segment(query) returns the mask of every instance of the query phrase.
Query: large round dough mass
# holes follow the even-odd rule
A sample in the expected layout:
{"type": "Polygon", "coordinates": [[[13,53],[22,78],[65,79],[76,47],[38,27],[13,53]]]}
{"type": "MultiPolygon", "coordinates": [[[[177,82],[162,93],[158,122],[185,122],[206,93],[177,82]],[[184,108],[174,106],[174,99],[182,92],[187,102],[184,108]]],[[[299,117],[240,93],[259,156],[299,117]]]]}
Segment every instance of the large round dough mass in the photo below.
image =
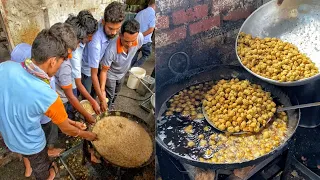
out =
{"type": "Polygon", "coordinates": [[[152,154],[153,150],[153,143],[150,136],[146,130],[136,122],[120,116],[109,116],[104,118],[97,122],[92,131],[97,134],[98,140],[93,142],[94,145],[99,154],[112,163],[119,166],[132,168],[140,166],[149,160],[152,154]]]}

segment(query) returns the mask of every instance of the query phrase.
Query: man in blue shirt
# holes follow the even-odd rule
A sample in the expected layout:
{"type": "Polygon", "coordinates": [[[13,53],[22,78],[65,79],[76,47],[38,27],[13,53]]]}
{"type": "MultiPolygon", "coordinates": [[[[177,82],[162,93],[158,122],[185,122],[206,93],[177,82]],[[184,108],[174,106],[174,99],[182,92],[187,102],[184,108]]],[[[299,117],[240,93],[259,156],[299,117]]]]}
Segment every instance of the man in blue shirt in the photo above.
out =
{"type": "Polygon", "coordinates": [[[42,30],[37,36],[32,44],[31,59],[28,59],[21,63],[17,63],[12,61],[7,61],[0,64],[0,75],[3,79],[0,85],[0,103],[2,107],[0,110],[0,132],[6,145],[10,151],[21,154],[30,161],[32,171],[37,179],[54,179],[58,169],[56,165],[49,160],[46,145],[45,135],[40,122],[44,115],[50,118],[52,122],[56,124],[62,132],[68,135],[76,137],[82,137],[91,141],[96,139],[96,134],[83,130],[87,128],[81,124],[69,119],[63,105],[62,101],[55,91],[50,86],[50,78],[56,73],[63,61],[67,59],[69,50],[71,51],[76,48],[76,36],[70,25],[57,23],[49,29],[42,30]],[[62,36],[55,36],[60,33],[55,31],[60,28],[66,29],[62,36]]]}
{"type": "Polygon", "coordinates": [[[93,107],[94,111],[95,109],[96,114],[100,114],[99,111],[100,111],[100,107],[94,99],[88,92],[84,86],[81,81],[81,68],[83,51],[87,43],[91,41],[92,39],[93,34],[97,31],[98,27],[98,23],[96,19],[94,19],[94,18],[90,12],[86,10],[83,10],[79,12],[77,16],[70,15],[66,22],[67,23],[73,26],[76,31],[78,37],[78,41],[79,45],[76,50],[72,52],[72,57],[70,60],[72,68],[72,88],[75,95],[76,96],[80,95],[79,94],[78,92],[86,99],[90,102],[93,107]]]}
{"type": "Polygon", "coordinates": [[[116,37],[121,27],[121,25],[125,17],[125,13],[123,4],[118,2],[111,2],[106,8],[104,12],[104,17],[100,23],[98,24],[98,28],[97,32],[93,36],[92,41],[86,45],[84,49],[82,63],[82,67],[81,71],[82,75],[82,82],[90,94],[93,85],[95,93],[98,97],[100,101],[100,107],[102,112],[106,112],[107,106],[106,100],[103,96],[100,87],[98,76],[98,71],[100,62],[103,56],[110,41],[111,40],[116,37]]]}
{"type": "Polygon", "coordinates": [[[153,31],[154,31],[156,22],[155,10],[156,6],[155,4],[155,0],[150,0],[149,2],[149,6],[145,9],[141,11],[137,14],[135,18],[140,24],[140,31],[144,36],[144,42],[142,47],[136,54],[132,61],[131,66],[138,67],[143,65],[150,55],[152,50],[152,39],[151,39],[153,31]],[[138,56],[140,52],[142,52],[142,56],[139,60],[138,56]]]}
{"type": "MultiPolygon", "coordinates": [[[[43,130],[45,134],[48,150],[48,153],[49,157],[58,157],[63,150],[64,149],[54,148],[54,144],[57,142],[58,138],[58,129],[57,125],[53,124],[51,121],[51,119],[44,115],[40,122],[43,130]]],[[[24,62],[26,59],[30,59],[31,57],[31,45],[25,43],[21,43],[16,46],[13,50],[11,54],[11,60],[20,63],[24,62]]],[[[24,157],[23,160],[26,168],[25,173],[25,177],[30,177],[32,172],[32,169],[30,163],[28,159],[24,157]]],[[[55,90],[55,80],[53,75],[50,80],[50,85],[53,90],[55,90]]]]}

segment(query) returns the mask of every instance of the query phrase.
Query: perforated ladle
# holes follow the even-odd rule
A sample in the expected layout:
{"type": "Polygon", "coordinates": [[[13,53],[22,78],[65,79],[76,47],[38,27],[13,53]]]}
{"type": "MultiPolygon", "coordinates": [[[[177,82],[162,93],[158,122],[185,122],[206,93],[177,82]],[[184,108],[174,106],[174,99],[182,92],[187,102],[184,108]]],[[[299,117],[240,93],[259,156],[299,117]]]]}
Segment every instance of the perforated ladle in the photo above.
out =
{"type": "MultiPolygon", "coordinates": [[[[320,106],[320,102],[313,102],[315,103],[310,103],[297,105],[284,107],[278,107],[276,111],[277,112],[281,112],[291,110],[306,108],[311,107],[320,106]]],[[[203,105],[202,106],[202,111],[204,116],[206,120],[211,126],[217,130],[228,134],[239,135],[244,134],[248,134],[252,132],[241,131],[239,132],[233,132],[233,133],[221,130],[216,127],[215,126],[212,122],[207,114],[203,105]]],[[[265,123],[267,124],[274,118],[272,117],[265,123]]],[[[264,127],[266,127],[265,125],[264,127]]],[[[261,132],[261,129],[260,130],[261,132]]]]}

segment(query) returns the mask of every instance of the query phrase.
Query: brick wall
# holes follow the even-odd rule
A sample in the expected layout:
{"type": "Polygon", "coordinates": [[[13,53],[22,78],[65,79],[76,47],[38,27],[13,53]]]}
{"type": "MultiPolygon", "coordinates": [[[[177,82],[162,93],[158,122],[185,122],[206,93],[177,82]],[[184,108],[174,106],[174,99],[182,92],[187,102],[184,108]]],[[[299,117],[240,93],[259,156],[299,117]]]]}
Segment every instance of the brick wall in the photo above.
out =
{"type": "Polygon", "coordinates": [[[218,64],[237,64],[235,53],[235,40],[238,33],[239,29],[244,21],[256,8],[269,0],[182,0],[178,1],[170,0],[161,0],[157,2],[156,50],[156,57],[157,83],[161,84],[178,74],[172,72],[168,67],[170,57],[177,52],[185,52],[188,56],[190,61],[188,67],[186,64],[186,57],[173,56],[170,63],[172,67],[177,73],[179,68],[187,68],[186,72],[198,68],[218,64]]]}

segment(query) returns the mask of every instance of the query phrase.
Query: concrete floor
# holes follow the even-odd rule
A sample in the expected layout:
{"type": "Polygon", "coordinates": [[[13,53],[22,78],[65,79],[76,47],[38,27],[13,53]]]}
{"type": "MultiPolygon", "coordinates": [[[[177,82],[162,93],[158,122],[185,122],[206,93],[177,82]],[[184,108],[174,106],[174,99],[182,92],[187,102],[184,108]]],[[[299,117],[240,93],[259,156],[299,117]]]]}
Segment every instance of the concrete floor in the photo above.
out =
{"type": "MultiPolygon", "coordinates": [[[[130,89],[126,86],[127,78],[116,101],[115,105],[115,109],[127,112],[137,116],[138,117],[144,120],[146,120],[149,114],[150,113],[146,111],[142,109],[142,108],[138,106],[152,94],[148,93],[143,97],[138,94],[135,90],[130,89]],[[136,99],[138,100],[133,100],[136,99]]],[[[19,180],[23,180],[34,179],[32,178],[25,178],[24,175],[24,169],[23,162],[16,159],[13,159],[11,162],[6,165],[2,167],[0,167],[0,180],[6,180],[10,179],[19,180]]],[[[151,74],[154,68],[155,64],[154,56],[153,56],[141,67],[147,70],[147,75],[151,74]]]]}
{"type": "MultiPolygon", "coordinates": [[[[140,104],[149,97],[151,96],[151,93],[148,93],[144,96],[142,96],[136,92],[137,91],[131,89],[126,86],[128,75],[127,73],[127,77],[126,79],[119,95],[115,103],[115,109],[118,110],[125,111],[129,113],[133,114],[144,120],[148,116],[148,112],[140,108],[139,105],[140,104]],[[134,99],[139,99],[137,100],[132,100],[134,99]]],[[[154,66],[154,61],[148,61],[141,67],[147,70],[147,75],[149,75],[152,73],[154,66]]]]}

